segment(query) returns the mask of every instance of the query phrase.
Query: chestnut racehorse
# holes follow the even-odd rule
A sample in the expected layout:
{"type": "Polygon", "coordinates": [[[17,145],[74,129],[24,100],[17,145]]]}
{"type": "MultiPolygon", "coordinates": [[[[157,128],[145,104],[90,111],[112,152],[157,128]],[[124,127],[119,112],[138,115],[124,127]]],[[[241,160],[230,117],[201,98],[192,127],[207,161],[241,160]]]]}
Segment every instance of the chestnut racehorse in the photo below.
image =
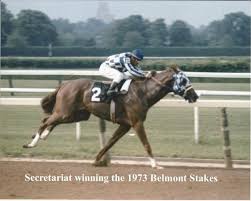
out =
{"type": "MultiPolygon", "coordinates": [[[[114,101],[116,104],[116,122],[119,126],[105,146],[98,153],[95,160],[94,165],[98,166],[103,164],[102,158],[107,151],[123,136],[132,128],[136,131],[137,135],[142,143],[148,155],[153,168],[161,168],[156,162],[153,155],[152,150],[147,138],[144,123],[148,110],[163,97],[170,92],[173,92],[183,97],[191,103],[196,101],[198,97],[189,80],[185,74],[176,67],[171,67],[158,73],[154,72],[144,80],[135,80],[132,82],[127,94],[114,97],[114,101]]],[[[35,147],[40,139],[45,139],[56,126],[63,123],[70,123],[88,120],[91,114],[106,120],[111,121],[110,108],[110,104],[103,102],[95,102],[91,101],[93,94],[92,89],[95,81],[84,79],[79,79],[64,83],[58,87],[55,91],[51,93],[42,99],[41,104],[44,111],[47,115],[42,121],[42,124],[37,133],[33,137],[32,142],[22,147],[27,148],[35,147]]]]}

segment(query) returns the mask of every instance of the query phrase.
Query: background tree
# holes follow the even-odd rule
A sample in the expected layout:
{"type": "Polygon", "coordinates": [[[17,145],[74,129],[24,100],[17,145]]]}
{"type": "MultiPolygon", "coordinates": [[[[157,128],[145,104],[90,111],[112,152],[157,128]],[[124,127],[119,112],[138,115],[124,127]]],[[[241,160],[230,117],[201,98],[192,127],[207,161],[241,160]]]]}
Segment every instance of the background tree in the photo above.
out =
{"type": "Polygon", "coordinates": [[[96,43],[95,38],[92,37],[88,38],[84,37],[86,38],[75,38],[73,42],[73,45],[76,46],[91,47],[95,47],[96,43]]]}
{"type": "Polygon", "coordinates": [[[141,47],[153,47],[155,48],[169,46],[218,46],[222,47],[241,46],[250,46],[250,33],[251,17],[242,12],[230,13],[224,16],[223,20],[215,20],[208,25],[197,28],[190,25],[184,21],[178,20],[167,27],[163,18],[151,22],[140,15],[134,15],[107,23],[95,18],[90,18],[85,21],[81,21],[73,23],[66,19],[61,18],[52,20],[46,15],[40,11],[28,10],[22,10],[15,18],[7,8],[5,3],[1,2],[1,42],[2,46],[6,45],[14,47],[31,45],[36,46],[47,46],[51,43],[60,46],[104,47],[108,48],[125,47],[130,48],[141,47]]]}
{"type": "Polygon", "coordinates": [[[192,37],[192,40],[191,45],[194,46],[208,46],[208,41],[206,37],[204,36],[206,36],[206,32],[205,32],[206,27],[205,25],[201,25],[201,26],[197,28],[190,25],[188,25],[190,29],[192,37]]]}
{"type": "Polygon", "coordinates": [[[177,20],[170,26],[169,31],[169,35],[170,45],[173,46],[184,46],[191,45],[192,39],[191,31],[190,30],[188,26],[184,21],[178,20],[177,20]]]}
{"type": "Polygon", "coordinates": [[[76,24],[70,22],[68,19],[64,19],[60,18],[58,19],[52,20],[52,23],[55,27],[57,31],[58,36],[57,39],[56,45],[63,46],[72,46],[75,39],[75,37],[73,33],[74,25],[76,24]]]}
{"type": "Polygon", "coordinates": [[[250,44],[250,25],[251,20],[250,16],[245,15],[243,12],[239,12],[235,13],[226,14],[222,22],[223,24],[224,29],[224,33],[229,35],[229,38],[231,38],[231,42],[238,46],[249,46],[250,44]]]}
{"type": "Polygon", "coordinates": [[[9,36],[7,42],[7,46],[12,47],[16,47],[20,48],[28,46],[28,43],[26,38],[18,33],[19,32],[15,31],[10,35],[9,36]]]}
{"type": "Polygon", "coordinates": [[[87,38],[94,37],[102,32],[106,26],[106,24],[101,20],[99,20],[95,18],[89,18],[85,23],[81,22],[75,24],[73,31],[74,34],[79,37],[87,38]]]}
{"type": "MultiPolygon", "coordinates": [[[[100,20],[93,18],[89,18],[85,23],[81,22],[79,22],[75,24],[74,25],[73,33],[75,37],[74,44],[75,45],[79,44],[82,46],[88,46],[86,47],[94,46],[97,44],[96,40],[98,36],[102,35],[107,25],[101,20],[100,20]]],[[[102,41],[99,41],[99,43],[102,43],[102,41]]]]}
{"type": "Polygon", "coordinates": [[[218,20],[216,22],[216,20],[212,22],[211,22],[207,28],[206,27],[205,34],[206,39],[207,37],[208,45],[211,46],[221,46],[222,39],[226,33],[225,32],[224,27],[222,25],[222,21],[218,20]]]}
{"type": "Polygon", "coordinates": [[[56,45],[61,46],[72,46],[74,42],[75,38],[76,37],[72,34],[74,33],[68,32],[64,33],[59,33],[57,39],[56,45]]]}
{"type": "Polygon", "coordinates": [[[26,38],[29,45],[38,46],[46,46],[50,43],[55,43],[57,39],[57,32],[55,27],[52,23],[48,16],[43,13],[39,11],[29,10],[23,10],[18,14],[17,23],[17,29],[19,34],[26,38]]]}
{"type": "Polygon", "coordinates": [[[149,28],[147,29],[148,37],[148,45],[152,47],[161,47],[166,46],[168,34],[167,27],[164,21],[164,19],[158,19],[153,22],[149,24],[149,28]]]}
{"type": "Polygon", "coordinates": [[[144,42],[145,40],[141,34],[137,31],[130,31],[125,34],[124,41],[122,46],[127,48],[131,48],[131,49],[144,46],[144,42]]]}
{"type": "Polygon", "coordinates": [[[111,27],[111,29],[107,30],[105,34],[104,33],[105,41],[105,46],[108,47],[119,47],[123,46],[125,38],[127,41],[130,36],[132,39],[132,34],[135,38],[136,33],[135,32],[139,33],[138,36],[140,34],[144,41],[140,43],[145,44],[146,44],[146,31],[147,25],[146,27],[147,22],[144,20],[142,16],[138,15],[132,15],[124,19],[114,21],[111,27]],[[129,37],[127,32],[134,32],[133,34],[129,33],[129,37]],[[124,37],[127,36],[127,38],[124,37]]]}
{"type": "Polygon", "coordinates": [[[65,45],[69,46],[73,45],[82,46],[95,46],[96,44],[96,38],[101,35],[102,35],[103,31],[107,26],[103,21],[95,19],[96,18],[90,18],[85,22],[70,23],[69,20],[64,19],[60,18],[61,19],[52,20],[52,22],[56,28],[57,31],[59,36],[58,39],[58,44],[61,45],[65,45]]]}
{"type": "Polygon", "coordinates": [[[250,23],[251,19],[250,16],[248,16],[241,12],[236,12],[238,13],[232,13],[225,15],[224,19],[211,22],[208,26],[205,32],[205,37],[207,38],[209,46],[250,46],[250,23]]]}
{"type": "Polygon", "coordinates": [[[10,35],[13,30],[13,18],[14,20],[13,16],[9,10],[7,10],[6,4],[1,1],[1,42],[2,46],[5,45],[7,41],[8,35],[10,35]]]}
{"type": "Polygon", "coordinates": [[[57,33],[72,33],[74,28],[74,23],[72,23],[67,19],[60,18],[58,19],[51,20],[52,23],[55,27],[57,31],[57,33]]]}

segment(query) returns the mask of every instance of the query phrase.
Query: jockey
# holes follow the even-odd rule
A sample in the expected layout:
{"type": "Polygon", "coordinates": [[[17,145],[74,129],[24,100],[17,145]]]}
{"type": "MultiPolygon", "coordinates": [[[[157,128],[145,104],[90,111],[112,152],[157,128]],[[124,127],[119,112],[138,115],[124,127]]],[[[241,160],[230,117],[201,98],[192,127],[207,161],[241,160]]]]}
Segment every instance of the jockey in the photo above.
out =
{"type": "Polygon", "coordinates": [[[107,93],[108,96],[113,95],[116,93],[116,88],[120,82],[124,79],[127,79],[135,77],[144,78],[145,76],[142,70],[139,68],[137,66],[144,56],[142,51],[140,49],[136,49],[131,52],[122,53],[114,55],[109,56],[101,65],[99,69],[99,72],[105,77],[112,79],[112,83],[107,93]]]}

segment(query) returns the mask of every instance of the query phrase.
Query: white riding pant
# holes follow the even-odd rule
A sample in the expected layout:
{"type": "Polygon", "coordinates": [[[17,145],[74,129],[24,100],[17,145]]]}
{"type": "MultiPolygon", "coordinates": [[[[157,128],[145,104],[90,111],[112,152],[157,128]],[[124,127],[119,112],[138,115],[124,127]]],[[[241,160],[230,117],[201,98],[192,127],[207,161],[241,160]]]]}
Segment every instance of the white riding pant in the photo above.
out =
{"type": "Polygon", "coordinates": [[[113,68],[112,68],[104,62],[100,65],[99,71],[102,75],[103,76],[105,77],[113,80],[113,82],[120,83],[121,80],[126,79],[130,79],[132,77],[129,72],[121,72],[113,68]]]}

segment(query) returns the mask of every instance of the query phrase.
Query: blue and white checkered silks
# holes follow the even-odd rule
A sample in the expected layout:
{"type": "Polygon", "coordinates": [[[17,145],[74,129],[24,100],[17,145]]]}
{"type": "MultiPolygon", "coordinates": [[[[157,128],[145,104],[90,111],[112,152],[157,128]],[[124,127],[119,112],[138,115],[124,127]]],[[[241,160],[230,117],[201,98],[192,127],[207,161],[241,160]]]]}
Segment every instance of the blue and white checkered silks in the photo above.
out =
{"type": "Polygon", "coordinates": [[[192,85],[191,84],[191,83],[187,76],[181,71],[178,73],[173,75],[174,79],[175,79],[174,83],[173,88],[174,93],[179,95],[183,96],[186,89],[187,88],[192,85]]]}

